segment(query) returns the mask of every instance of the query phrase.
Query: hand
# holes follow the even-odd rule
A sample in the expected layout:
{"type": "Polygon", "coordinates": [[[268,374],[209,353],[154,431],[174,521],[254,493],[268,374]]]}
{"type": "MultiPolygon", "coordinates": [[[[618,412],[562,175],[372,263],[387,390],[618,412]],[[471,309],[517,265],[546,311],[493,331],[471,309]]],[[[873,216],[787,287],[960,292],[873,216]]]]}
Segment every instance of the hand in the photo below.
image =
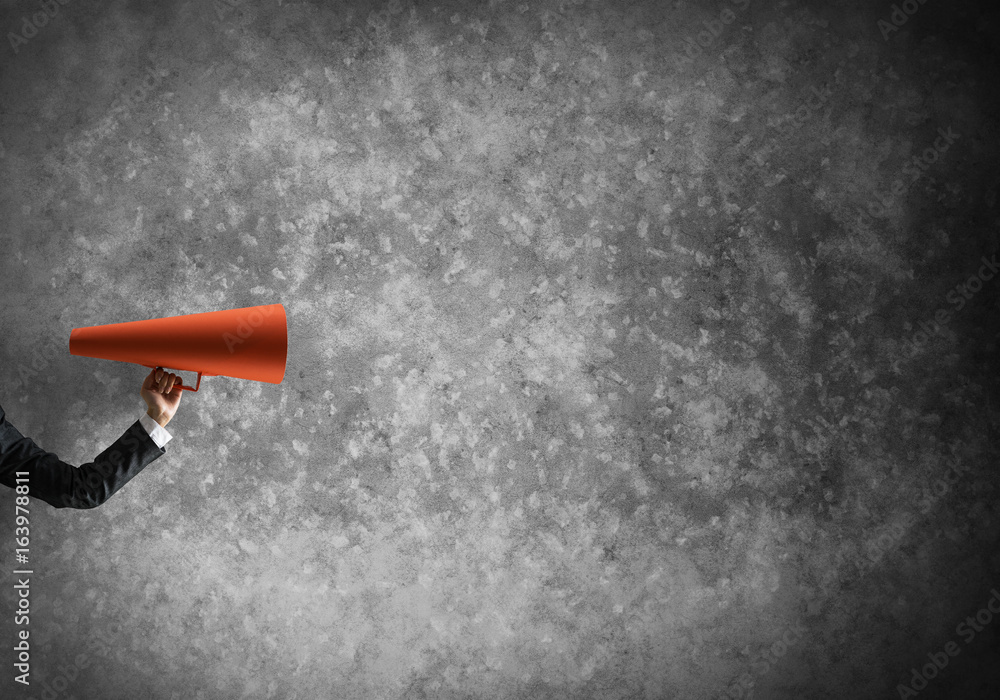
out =
{"type": "Polygon", "coordinates": [[[144,381],[140,391],[140,395],[148,406],[147,414],[163,427],[172,419],[179,405],[183,390],[174,384],[181,383],[181,379],[176,374],[165,372],[160,368],[151,370],[144,381]]]}

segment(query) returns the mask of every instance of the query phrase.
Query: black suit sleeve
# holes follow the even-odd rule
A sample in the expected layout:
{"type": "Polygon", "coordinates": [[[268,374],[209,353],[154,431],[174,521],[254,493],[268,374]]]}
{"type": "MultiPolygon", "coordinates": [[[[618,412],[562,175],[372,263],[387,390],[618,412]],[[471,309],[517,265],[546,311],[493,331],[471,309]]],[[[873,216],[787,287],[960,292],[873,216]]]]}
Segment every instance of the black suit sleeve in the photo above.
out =
{"type": "Polygon", "coordinates": [[[96,459],[77,468],[60,460],[57,456],[42,449],[29,438],[25,437],[6,420],[4,411],[0,406],[0,484],[14,488],[17,484],[15,472],[28,472],[29,496],[42,500],[56,508],[94,508],[104,503],[147,465],[166,452],[155,444],[138,419],[108,448],[99,454],[96,459]]]}

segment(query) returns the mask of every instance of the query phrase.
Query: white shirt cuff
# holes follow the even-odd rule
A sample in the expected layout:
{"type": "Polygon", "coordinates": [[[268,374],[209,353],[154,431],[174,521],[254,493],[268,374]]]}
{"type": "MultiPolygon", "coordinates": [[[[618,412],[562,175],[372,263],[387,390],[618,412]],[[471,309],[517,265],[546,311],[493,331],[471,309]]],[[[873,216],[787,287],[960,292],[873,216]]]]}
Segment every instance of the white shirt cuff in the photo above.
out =
{"type": "Polygon", "coordinates": [[[161,448],[172,439],[172,436],[165,428],[161,426],[146,413],[143,413],[139,420],[140,422],[156,445],[161,448]]]}

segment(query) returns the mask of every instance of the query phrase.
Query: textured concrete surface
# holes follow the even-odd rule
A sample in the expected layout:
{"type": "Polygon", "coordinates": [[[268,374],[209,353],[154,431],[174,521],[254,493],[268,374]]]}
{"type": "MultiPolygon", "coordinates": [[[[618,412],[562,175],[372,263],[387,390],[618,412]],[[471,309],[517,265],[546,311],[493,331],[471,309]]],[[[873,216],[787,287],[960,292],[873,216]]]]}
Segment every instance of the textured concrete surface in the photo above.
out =
{"type": "Polygon", "coordinates": [[[968,3],[908,2],[912,17],[886,3],[500,2],[101,2],[69,0],[42,26],[26,28],[39,3],[0,1],[1,299],[0,398],[12,424],[67,461],[87,462],[141,414],[141,367],[68,355],[70,328],[280,302],[289,313],[289,367],[281,386],[213,376],[182,401],[165,455],[96,511],[33,509],[32,690],[13,684],[13,492],[0,493],[3,547],[2,697],[155,698],[974,698],[997,692],[998,628],[988,601],[999,584],[996,451],[997,287],[986,262],[998,253],[997,10],[968,3]]]}

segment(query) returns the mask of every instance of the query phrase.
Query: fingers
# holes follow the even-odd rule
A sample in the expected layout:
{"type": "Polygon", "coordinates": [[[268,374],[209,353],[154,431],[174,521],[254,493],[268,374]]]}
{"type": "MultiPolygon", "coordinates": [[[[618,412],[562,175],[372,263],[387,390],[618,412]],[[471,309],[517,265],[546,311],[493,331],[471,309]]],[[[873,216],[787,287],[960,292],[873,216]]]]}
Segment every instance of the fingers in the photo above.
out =
{"type": "Polygon", "coordinates": [[[177,378],[175,374],[163,372],[159,382],[159,390],[163,393],[169,393],[172,389],[173,385],[177,378]]]}
{"type": "Polygon", "coordinates": [[[152,374],[153,377],[152,388],[162,393],[169,394],[172,390],[175,384],[182,383],[180,377],[174,373],[165,372],[160,368],[156,368],[152,374]]]}

